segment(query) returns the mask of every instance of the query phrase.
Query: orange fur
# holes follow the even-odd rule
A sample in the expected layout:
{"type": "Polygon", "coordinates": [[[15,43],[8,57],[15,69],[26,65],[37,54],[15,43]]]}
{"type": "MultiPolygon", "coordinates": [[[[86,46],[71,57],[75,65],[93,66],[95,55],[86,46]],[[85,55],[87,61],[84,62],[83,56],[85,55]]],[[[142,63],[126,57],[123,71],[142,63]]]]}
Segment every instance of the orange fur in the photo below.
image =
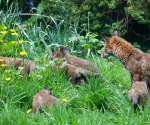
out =
{"type": "Polygon", "coordinates": [[[81,68],[95,73],[99,73],[99,71],[96,65],[93,63],[85,59],[82,59],[78,57],[71,55],[68,50],[67,47],[64,46],[60,47],[57,51],[53,51],[52,53],[51,60],[56,59],[54,58],[58,58],[62,59],[60,58],[65,58],[67,63],[73,65],[77,66],[75,67],[79,67],[81,68]]]}
{"type": "Polygon", "coordinates": [[[51,95],[51,90],[46,89],[48,88],[44,88],[34,96],[33,99],[32,105],[33,105],[34,112],[36,112],[41,109],[42,109],[42,110],[47,108],[48,106],[53,104],[58,103],[58,99],[55,97],[51,95]]]}
{"type": "Polygon", "coordinates": [[[35,63],[30,60],[28,60],[20,58],[16,58],[4,57],[0,56],[0,61],[1,59],[0,64],[1,65],[2,64],[6,64],[8,68],[9,67],[14,67],[17,71],[19,67],[24,67],[23,72],[23,74],[30,74],[32,70],[36,69],[36,67],[35,63]]]}
{"type": "Polygon", "coordinates": [[[150,54],[145,53],[139,49],[133,46],[125,40],[121,38],[116,35],[113,36],[109,38],[105,36],[103,37],[105,41],[104,50],[101,56],[104,58],[106,58],[112,55],[116,56],[122,63],[130,73],[131,74],[131,78],[135,80],[136,81],[141,81],[144,77],[147,78],[148,83],[149,85],[147,86],[150,86],[150,54]]]}

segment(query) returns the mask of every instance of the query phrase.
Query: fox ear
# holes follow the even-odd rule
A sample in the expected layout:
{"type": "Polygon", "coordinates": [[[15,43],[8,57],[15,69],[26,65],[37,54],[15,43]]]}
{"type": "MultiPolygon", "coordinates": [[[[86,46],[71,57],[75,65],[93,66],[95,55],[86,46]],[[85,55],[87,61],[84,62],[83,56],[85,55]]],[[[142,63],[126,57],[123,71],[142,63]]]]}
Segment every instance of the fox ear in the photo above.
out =
{"type": "Polygon", "coordinates": [[[52,53],[54,52],[54,49],[51,49],[52,53]]]}
{"type": "Polygon", "coordinates": [[[106,35],[101,35],[105,42],[109,42],[109,37],[105,36],[106,35]]]}
{"type": "Polygon", "coordinates": [[[44,85],[43,89],[47,90],[47,87],[45,86],[44,85]]]}
{"type": "Polygon", "coordinates": [[[61,54],[64,56],[65,56],[65,51],[68,51],[68,48],[64,46],[61,46],[60,49],[61,54]]]}
{"type": "Polygon", "coordinates": [[[119,36],[119,34],[117,30],[118,29],[114,29],[112,36],[119,36]]]}

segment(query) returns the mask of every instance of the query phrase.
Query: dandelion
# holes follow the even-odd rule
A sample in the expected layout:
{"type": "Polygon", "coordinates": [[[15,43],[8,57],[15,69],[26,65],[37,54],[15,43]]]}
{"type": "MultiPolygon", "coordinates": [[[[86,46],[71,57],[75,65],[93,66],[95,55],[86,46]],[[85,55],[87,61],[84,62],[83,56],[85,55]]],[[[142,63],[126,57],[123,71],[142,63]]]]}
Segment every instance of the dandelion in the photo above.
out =
{"type": "Polygon", "coordinates": [[[63,98],[62,100],[65,104],[67,101],[67,99],[63,98]]]}
{"type": "Polygon", "coordinates": [[[11,29],[10,32],[14,33],[17,32],[13,29],[11,29]]]}
{"type": "Polygon", "coordinates": [[[6,67],[8,65],[6,64],[1,64],[2,67],[6,67]]]}
{"type": "Polygon", "coordinates": [[[33,109],[28,109],[26,113],[30,113],[32,110],[33,109]]]}
{"type": "Polygon", "coordinates": [[[17,44],[17,41],[13,41],[10,43],[14,44],[17,44]]]}
{"type": "Polygon", "coordinates": [[[6,35],[8,33],[6,31],[2,31],[0,32],[2,35],[6,35]]]}
{"type": "Polygon", "coordinates": [[[19,43],[23,43],[25,41],[23,40],[19,40],[19,43]]]}
{"type": "Polygon", "coordinates": [[[7,28],[7,26],[5,26],[1,29],[6,30],[7,28]]]}
{"type": "Polygon", "coordinates": [[[0,59],[0,62],[4,61],[4,59],[0,59]]]}
{"type": "Polygon", "coordinates": [[[5,70],[5,72],[9,73],[11,71],[9,70],[5,70]]]}
{"type": "Polygon", "coordinates": [[[21,54],[19,55],[23,55],[21,56],[28,54],[24,51],[23,51],[19,53],[21,54]]]}
{"type": "Polygon", "coordinates": [[[20,35],[17,33],[14,35],[18,37],[20,35]]]}
{"type": "Polygon", "coordinates": [[[18,76],[22,78],[24,76],[20,75],[18,76]]]}
{"type": "Polygon", "coordinates": [[[19,36],[19,34],[15,32],[13,33],[10,34],[14,36],[19,36]]]}
{"type": "Polygon", "coordinates": [[[3,42],[2,38],[0,41],[1,42],[3,42]]]}
{"type": "Polygon", "coordinates": [[[10,76],[9,78],[6,78],[6,81],[10,81],[11,80],[10,76]]]}

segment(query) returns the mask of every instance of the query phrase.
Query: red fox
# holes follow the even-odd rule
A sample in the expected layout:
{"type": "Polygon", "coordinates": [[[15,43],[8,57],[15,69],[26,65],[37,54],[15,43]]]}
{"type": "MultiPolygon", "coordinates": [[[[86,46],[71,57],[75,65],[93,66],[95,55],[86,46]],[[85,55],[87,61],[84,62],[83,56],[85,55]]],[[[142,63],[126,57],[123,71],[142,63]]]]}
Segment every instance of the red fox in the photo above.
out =
{"type": "Polygon", "coordinates": [[[71,55],[68,50],[67,47],[64,46],[60,47],[57,51],[53,51],[52,49],[52,53],[51,60],[52,60],[56,58],[65,58],[68,65],[69,64],[77,66],[75,67],[79,67],[81,68],[95,73],[99,73],[99,71],[96,65],[93,63],[85,59],[82,59],[78,57],[71,55]]]}
{"type": "Polygon", "coordinates": [[[108,38],[110,37],[103,36],[103,38],[105,41],[104,50],[101,56],[104,58],[106,58],[112,55],[116,56],[122,63],[130,73],[131,74],[131,78],[135,80],[136,81],[141,81],[144,77],[147,78],[149,88],[150,86],[150,54],[145,53],[139,49],[133,46],[125,40],[119,37],[118,38],[118,34],[117,30],[115,30],[112,36],[112,37],[108,38]]]}
{"type": "MultiPolygon", "coordinates": [[[[63,60],[58,64],[54,63],[53,68],[56,72],[56,67],[63,69],[63,72],[64,70],[67,77],[68,81],[69,79],[70,81],[73,85],[77,85],[75,84],[80,83],[84,85],[86,81],[86,77],[88,76],[92,76],[97,77],[95,76],[100,76],[100,74],[98,73],[93,73],[89,71],[79,67],[77,67],[74,65],[69,64],[65,61],[63,60]],[[58,65],[60,66],[57,66],[58,65]]],[[[54,62],[56,60],[55,58],[54,62]]]]}
{"type": "Polygon", "coordinates": [[[148,92],[147,83],[144,81],[138,82],[140,81],[133,81],[132,87],[129,91],[128,98],[129,96],[129,99],[132,103],[134,107],[134,111],[139,110],[139,107],[137,106],[142,105],[142,109],[144,110],[144,107],[147,101],[148,97],[148,92]]]}
{"type": "Polygon", "coordinates": [[[52,95],[51,90],[52,92],[52,89],[48,89],[45,87],[33,97],[33,102],[32,103],[34,111],[34,113],[38,111],[38,110],[42,110],[46,109],[49,105],[58,103],[58,98],[57,98],[53,96],[52,95]]]}
{"type": "Polygon", "coordinates": [[[19,58],[15,58],[5,57],[0,56],[0,65],[5,64],[6,64],[7,67],[10,67],[8,66],[13,67],[14,67],[17,71],[19,67],[24,67],[23,72],[23,74],[30,74],[32,70],[36,69],[36,67],[35,63],[30,60],[23,59],[19,58]]]}

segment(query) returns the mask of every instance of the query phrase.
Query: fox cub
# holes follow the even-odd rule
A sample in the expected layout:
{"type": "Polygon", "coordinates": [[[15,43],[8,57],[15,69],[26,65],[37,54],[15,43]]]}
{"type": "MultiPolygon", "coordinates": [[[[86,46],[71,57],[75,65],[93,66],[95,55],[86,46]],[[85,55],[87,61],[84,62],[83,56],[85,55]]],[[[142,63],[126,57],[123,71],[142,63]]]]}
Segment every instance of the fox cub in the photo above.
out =
{"type": "Polygon", "coordinates": [[[37,112],[39,110],[44,110],[45,109],[50,105],[58,103],[58,98],[57,98],[53,96],[52,95],[51,90],[52,92],[52,89],[48,89],[45,87],[33,97],[33,101],[32,105],[33,105],[34,112],[37,112]]]}
{"type": "Polygon", "coordinates": [[[100,74],[98,73],[93,73],[89,71],[79,67],[77,67],[74,65],[68,64],[65,60],[59,59],[58,60],[61,60],[61,61],[59,64],[54,62],[57,61],[57,60],[57,59],[54,60],[53,70],[57,71],[55,70],[57,70],[56,67],[60,69],[64,69],[61,71],[64,71],[68,80],[70,80],[70,82],[74,85],[78,84],[79,83],[84,84],[86,81],[86,77],[91,76],[95,76],[93,77],[100,76],[100,74]]]}
{"type": "Polygon", "coordinates": [[[149,95],[148,91],[147,84],[145,80],[141,81],[133,81],[132,87],[129,91],[128,95],[129,99],[132,103],[134,107],[134,111],[139,110],[139,107],[137,106],[141,105],[143,110],[144,110],[144,107],[146,103],[148,98],[148,93],[149,95]]]}
{"type": "Polygon", "coordinates": [[[63,46],[61,47],[56,51],[52,50],[52,54],[51,59],[52,60],[56,58],[65,58],[68,65],[69,64],[74,65],[74,66],[82,68],[82,69],[90,71],[95,73],[99,73],[99,71],[96,65],[93,63],[85,59],[80,58],[72,55],[70,54],[67,47],[63,46]]]}
{"type": "Polygon", "coordinates": [[[23,70],[23,74],[30,74],[32,70],[36,69],[36,66],[34,62],[30,60],[20,58],[16,58],[4,57],[0,56],[0,61],[1,59],[0,64],[6,64],[7,67],[14,67],[17,71],[19,67],[23,67],[24,69],[23,70]]]}

